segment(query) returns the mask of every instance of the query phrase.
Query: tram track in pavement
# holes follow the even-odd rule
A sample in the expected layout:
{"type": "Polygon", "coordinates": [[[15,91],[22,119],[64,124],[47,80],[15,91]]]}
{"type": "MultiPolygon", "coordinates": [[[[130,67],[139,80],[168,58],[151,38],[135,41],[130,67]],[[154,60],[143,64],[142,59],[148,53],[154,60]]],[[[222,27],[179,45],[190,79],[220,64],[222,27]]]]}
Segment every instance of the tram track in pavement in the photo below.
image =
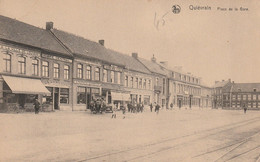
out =
{"type": "MultiPolygon", "coordinates": [[[[125,155],[125,154],[140,150],[141,151],[142,151],[146,148],[155,147],[152,149],[156,149],[153,151],[149,151],[147,154],[146,152],[142,154],[137,156],[135,154],[135,156],[123,161],[131,161],[144,158],[148,156],[149,156],[161,153],[187,144],[192,141],[192,142],[200,140],[216,134],[231,130],[236,128],[250,124],[260,120],[260,117],[255,117],[257,118],[254,118],[236,123],[232,123],[214,128],[209,129],[185,135],[178,137],[170,138],[149,143],[148,144],[140,145],[130,148],[118,151],[110,152],[79,160],[78,159],[79,162],[95,160],[102,159],[113,159],[113,157],[111,156],[117,157],[121,155],[125,155]],[[162,147],[158,149],[156,146],[169,142],[173,142],[175,141],[178,143],[179,139],[180,140],[184,140],[186,138],[192,138],[187,142],[188,141],[181,142],[178,144],[171,145],[173,146],[166,147],[160,146],[162,147]],[[194,136],[196,136],[199,135],[198,139],[194,136]]],[[[231,143],[229,147],[236,145],[231,143]]]]}

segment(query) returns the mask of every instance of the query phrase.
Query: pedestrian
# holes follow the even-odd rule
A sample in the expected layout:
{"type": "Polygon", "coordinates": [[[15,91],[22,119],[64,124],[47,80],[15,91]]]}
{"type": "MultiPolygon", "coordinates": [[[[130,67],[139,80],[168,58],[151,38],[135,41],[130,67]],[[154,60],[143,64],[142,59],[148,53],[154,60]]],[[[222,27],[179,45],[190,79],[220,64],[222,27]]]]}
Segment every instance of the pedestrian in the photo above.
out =
{"type": "Polygon", "coordinates": [[[153,106],[151,102],[150,107],[151,112],[152,112],[153,106]]]}
{"type": "Polygon", "coordinates": [[[173,103],[170,104],[171,110],[173,109],[173,103]]]}
{"type": "Polygon", "coordinates": [[[34,105],[35,113],[36,114],[38,114],[39,113],[40,105],[40,104],[37,98],[36,98],[33,105],[34,105]]]}
{"type": "Polygon", "coordinates": [[[115,103],[112,108],[113,110],[112,117],[110,118],[116,118],[117,105],[116,107],[115,103]]]}
{"type": "Polygon", "coordinates": [[[158,103],[157,103],[155,107],[155,113],[156,111],[158,116],[159,112],[160,107],[158,103]]]}
{"type": "Polygon", "coordinates": [[[246,104],[243,104],[244,114],[246,114],[247,108],[246,104]]]}

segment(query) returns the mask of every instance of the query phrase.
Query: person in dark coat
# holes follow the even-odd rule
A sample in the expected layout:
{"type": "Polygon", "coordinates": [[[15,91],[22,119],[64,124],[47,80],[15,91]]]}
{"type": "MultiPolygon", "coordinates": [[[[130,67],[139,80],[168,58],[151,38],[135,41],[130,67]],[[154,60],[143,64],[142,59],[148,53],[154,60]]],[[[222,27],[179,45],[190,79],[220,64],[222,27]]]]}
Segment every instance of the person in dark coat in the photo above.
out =
{"type": "Polygon", "coordinates": [[[170,104],[171,110],[173,109],[173,103],[170,104]]]}
{"type": "Polygon", "coordinates": [[[36,98],[33,105],[34,105],[35,113],[36,114],[38,114],[39,113],[40,105],[40,104],[37,98],[36,98]]]}
{"type": "Polygon", "coordinates": [[[157,103],[155,107],[155,113],[156,111],[158,115],[159,113],[159,111],[160,107],[158,103],[157,103]]]}
{"type": "Polygon", "coordinates": [[[150,107],[151,112],[152,112],[153,106],[151,102],[150,107]]]}
{"type": "Polygon", "coordinates": [[[243,104],[244,114],[246,114],[247,108],[246,104],[243,104]]]}

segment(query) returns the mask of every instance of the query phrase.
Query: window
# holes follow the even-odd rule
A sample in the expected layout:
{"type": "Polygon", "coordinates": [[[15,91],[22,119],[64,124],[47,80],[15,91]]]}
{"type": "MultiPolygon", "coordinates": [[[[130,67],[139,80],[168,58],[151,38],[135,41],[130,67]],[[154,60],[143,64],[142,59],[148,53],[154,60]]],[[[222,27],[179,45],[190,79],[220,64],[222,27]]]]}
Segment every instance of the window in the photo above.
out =
{"type": "Polygon", "coordinates": [[[82,80],[83,76],[83,65],[82,64],[78,64],[77,67],[77,78],[81,78],[82,80]]]}
{"type": "Polygon", "coordinates": [[[138,78],[136,78],[135,81],[134,88],[138,88],[138,78]]]}
{"type": "Polygon", "coordinates": [[[89,66],[86,66],[86,79],[91,80],[91,66],[87,65],[89,66]]]}
{"type": "Polygon", "coordinates": [[[175,76],[174,72],[172,72],[172,76],[174,79],[175,76]]]}
{"type": "Polygon", "coordinates": [[[115,81],[115,72],[113,71],[111,71],[111,83],[114,83],[115,81]]]}
{"type": "Polygon", "coordinates": [[[257,91],[255,87],[253,90],[255,93],[257,91]]]}
{"type": "Polygon", "coordinates": [[[69,89],[67,88],[61,88],[60,91],[60,103],[63,104],[69,104],[69,89]]]}
{"type": "MultiPolygon", "coordinates": [[[[165,78],[163,78],[163,94],[165,94],[166,82],[165,78]]],[[[186,81],[186,77],[185,75],[185,79],[186,81]]]]}
{"type": "Polygon", "coordinates": [[[105,69],[103,69],[103,81],[106,82],[107,82],[108,78],[107,80],[108,75],[107,74],[107,70],[105,69]]]}
{"type": "Polygon", "coordinates": [[[117,75],[118,79],[117,77],[117,83],[120,84],[121,84],[121,72],[118,72],[117,75]]]}
{"type": "Polygon", "coordinates": [[[96,67],[95,70],[95,80],[99,81],[100,79],[100,68],[96,67]]]}
{"type": "Polygon", "coordinates": [[[3,66],[4,70],[3,68],[4,72],[11,72],[11,55],[7,54],[4,54],[3,61],[4,61],[3,64],[4,64],[3,66]]]}
{"type": "Polygon", "coordinates": [[[140,77],[139,82],[139,88],[142,88],[142,79],[140,77]]]}
{"type": "Polygon", "coordinates": [[[64,79],[69,80],[69,75],[70,67],[68,65],[64,65],[64,79]]]}
{"type": "Polygon", "coordinates": [[[32,75],[38,76],[38,69],[39,63],[38,65],[38,60],[34,59],[32,61],[32,75]]]}
{"type": "Polygon", "coordinates": [[[147,88],[146,85],[146,79],[144,79],[143,84],[143,88],[146,89],[147,88]]]}
{"type": "Polygon", "coordinates": [[[84,87],[78,87],[77,90],[77,104],[86,104],[86,88],[84,87]]]}
{"type": "Polygon", "coordinates": [[[253,96],[253,100],[257,100],[257,95],[254,94],[253,96]]]}
{"type": "Polygon", "coordinates": [[[130,87],[133,88],[134,87],[133,82],[133,77],[131,77],[130,80],[130,87]]]}
{"type": "Polygon", "coordinates": [[[128,87],[128,76],[125,76],[125,87],[128,87]]]}
{"type": "Polygon", "coordinates": [[[155,83],[157,87],[159,84],[159,78],[156,78],[156,83],[155,83]]]}
{"type": "Polygon", "coordinates": [[[24,57],[18,57],[18,73],[21,74],[25,74],[26,73],[26,69],[25,71],[26,67],[26,58],[24,57]]]}
{"type": "Polygon", "coordinates": [[[148,80],[148,88],[150,91],[151,87],[151,80],[148,80]]]}
{"type": "Polygon", "coordinates": [[[49,77],[49,63],[47,61],[43,61],[42,64],[42,76],[45,77],[49,77]]]}
{"type": "Polygon", "coordinates": [[[60,69],[59,64],[55,63],[54,63],[53,67],[54,65],[53,77],[55,78],[59,78],[60,74],[60,69]]]}

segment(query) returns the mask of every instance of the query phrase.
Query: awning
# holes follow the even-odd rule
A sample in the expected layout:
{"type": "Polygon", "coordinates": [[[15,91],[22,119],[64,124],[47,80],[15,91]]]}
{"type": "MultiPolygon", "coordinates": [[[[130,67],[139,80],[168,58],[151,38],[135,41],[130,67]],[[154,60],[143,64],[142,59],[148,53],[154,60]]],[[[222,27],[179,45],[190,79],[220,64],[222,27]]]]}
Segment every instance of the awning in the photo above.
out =
{"type": "Polygon", "coordinates": [[[12,92],[12,93],[21,94],[50,94],[50,93],[46,87],[45,87],[41,81],[42,80],[37,79],[23,78],[19,77],[3,76],[4,79],[7,84],[10,88],[12,92]]]}
{"type": "Polygon", "coordinates": [[[130,101],[130,94],[117,92],[111,92],[111,94],[112,100],[123,101],[130,101]]]}

